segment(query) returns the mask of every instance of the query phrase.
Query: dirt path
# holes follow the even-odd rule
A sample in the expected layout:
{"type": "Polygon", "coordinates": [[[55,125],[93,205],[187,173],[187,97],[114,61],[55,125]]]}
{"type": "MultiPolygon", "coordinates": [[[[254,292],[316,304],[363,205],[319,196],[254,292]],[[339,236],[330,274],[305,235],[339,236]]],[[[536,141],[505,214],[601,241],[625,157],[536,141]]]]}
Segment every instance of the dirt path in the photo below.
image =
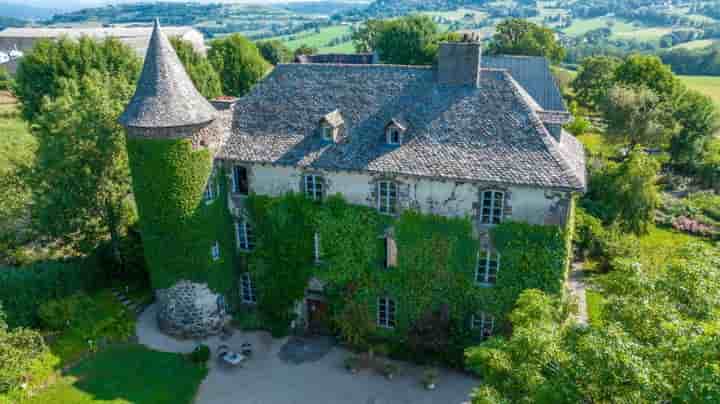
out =
{"type": "Polygon", "coordinates": [[[574,262],[572,265],[571,272],[568,281],[568,286],[572,295],[576,298],[578,309],[575,316],[576,320],[579,324],[586,325],[589,323],[588,322],[586,291],[585,274],[583,269],[582,262],[574,262]]]}

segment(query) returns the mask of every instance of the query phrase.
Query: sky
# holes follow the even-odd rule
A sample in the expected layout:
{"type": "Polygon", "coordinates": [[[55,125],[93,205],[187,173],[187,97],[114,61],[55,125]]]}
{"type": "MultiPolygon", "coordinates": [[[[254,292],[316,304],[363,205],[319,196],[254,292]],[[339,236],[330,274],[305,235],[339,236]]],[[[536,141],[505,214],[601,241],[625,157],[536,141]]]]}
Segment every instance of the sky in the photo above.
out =
{"type": "MultiPolygon", "coordinates": [[[[37,7],[52,8],[67,8],[70,4],[70,7],[89,7],[110,4],[140,2],[140,0],[24,0],[8,0],[7,3],[18,3],[25,4],[37,7]]],[[[318,0],[162,0],[165,1],[173,1],[182,2],[193,1],[201,3],[216,3],[220,2],[235,3],[255,3],[259,4],[276,3],[306,2],[309,1],[320,1],[318,0]]],[[[143,1],[147,2],[148,0],[143,1]]]]}

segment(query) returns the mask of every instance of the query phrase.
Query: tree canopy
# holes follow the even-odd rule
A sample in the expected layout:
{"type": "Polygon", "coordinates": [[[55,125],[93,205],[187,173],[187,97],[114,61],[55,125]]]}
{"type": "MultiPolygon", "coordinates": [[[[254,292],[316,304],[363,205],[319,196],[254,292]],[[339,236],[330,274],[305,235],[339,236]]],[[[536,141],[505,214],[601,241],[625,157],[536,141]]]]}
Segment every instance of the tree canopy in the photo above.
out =
{"type": "Polygon", "coordinates": [[[451,37],[440,35],[436,25],[428,16],[412,15],[390,20],[368,20],[353,36],[357,51],[377,51],[380,58],[384,63],[406,65],[428,65],[433,63],[436,59],[439,41],[448,39],[451,37]]]}
{"type": "Polygon", "coordinates": [[[268,40],[264,41],[259,41],[255,43],[259,51],[265,60],[274,65],[291,62],[293,58],[293,53],[282,41],[276,40],[268,40]]]}
{"type": "Polygon", "coordinates": [[[222,95],[222,88],[219,75],[206,57],[202,54],[196,51],[191,43],[176,37],[171,37],[170,41],[183,65],[195,86],[198,90],[205,98],[212,99],[222,95]]]}
{"type": "Polygon", "coordinates": [[[675,130],[669,103],[663,101],[656,92],[646,87],[629,87],[619,84],[610,88],[607,98],[602,107],[608,125],[607,136],[611,141],[622,144],[628,144],[631,148],[637,145],[654,146],[658,147],[665,144],[675,130]]]}
{"type": "Polygon", "coordinates": [[[497,25],[496,30],[488,49],[488,53],[493,54],[501,54],[535,56],[543,56],[547,58],[551,61],[557,63],[563,60],[565,51],[555,37],[555,33],[551,29],[543,27],[523,19],[512,18],[497,25]]]}
{"type": "Polygon", "coordinates": [[[31,131],[38,141],[37,164],[26,176],[31,185],[34,202],[32,209],[35,226],[39,234],[54,239],[60,238],[82,251],[90,251],[102,240],[110,236],[117,248],[122,225],[127,222],[125,205],[130,194],[130,181],[123,128],[116,121],[134,92],[134,85],[123,76],[114,76],[109,73],[91,70],[80,79],[63,78],[59,81],[55,99],[46,96],[31,131]]]}
{"type": "Polygon", "coordinates": [[[215,69],[220,75],[224,95],[241,96],[247,93],[267,72],[272,66],[264,59],[255,45],[240,34],[234,34],[225,38],[217,39],[212,42],[208,57],[215,69]]]}
{"type": "Polygon", "coordinates": [[[609,89],[614,85],[615,79],[615,72],[622,60],[612,57],[602,56],[585,58],[580,66],[578,74],[572,83],[572,87],[575,92],[576,99],[582,104],[590,106],[600,106],[605,102],[609,89]]]}
{"type": "Polygon", "coordinates": [[[141,62],[133,50],[116,39],[110,38],[100,41],[84,37],[76,41],[64,38],[56,41],[48,40],[41,40],[35,43],[31,52],[21,59],[17,70],[14,91],[21,103],[23,117],[30,122],[34,122],[42,107],[44,97],[51,99],[57,97],[61,89],[61,80],[66,79],[79,79],[87,75],[90,71],[95,70],[106,73],[111,76],[122,79],[129,83],[134,83],[138,78],[141,66],[141,62]]]}

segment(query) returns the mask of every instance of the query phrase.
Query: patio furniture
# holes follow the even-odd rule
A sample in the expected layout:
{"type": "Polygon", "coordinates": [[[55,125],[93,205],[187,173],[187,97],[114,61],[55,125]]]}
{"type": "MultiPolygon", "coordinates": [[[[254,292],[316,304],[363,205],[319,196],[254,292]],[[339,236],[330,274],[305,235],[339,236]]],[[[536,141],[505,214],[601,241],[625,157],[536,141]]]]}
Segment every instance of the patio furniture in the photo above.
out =
{"type": "Polygon", "coordinates": [[[252,345],[249,343],[246,342],[241,344],[241,351],[240,349],[241,354],[247,357],[251,356],[252,354],[252,345]]]}
{"type": "Polygon", "coordinates": [[[247,356],[233,351],[226,345],[222,345],[218,347],[218,351],[217,356],[220,361],[225,364],[233,367],[241,365],[245,361],[247,360],[247,356]]]}

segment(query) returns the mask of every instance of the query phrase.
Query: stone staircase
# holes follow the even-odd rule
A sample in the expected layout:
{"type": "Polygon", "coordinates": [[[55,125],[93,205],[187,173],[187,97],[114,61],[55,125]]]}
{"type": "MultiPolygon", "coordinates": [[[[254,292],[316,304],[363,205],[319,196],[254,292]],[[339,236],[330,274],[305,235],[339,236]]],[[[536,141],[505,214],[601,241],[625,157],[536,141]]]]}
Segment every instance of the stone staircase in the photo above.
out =
{"type": "Polygon", "coordinates": [[[116,299],[131,313],[133,313],[138,317],[148,306],[152,304],[152,300],[146,300],[132,299],[127,296],[126,293],[127,292],[120,287],[113,287],[112,292],[116,299]]]}

